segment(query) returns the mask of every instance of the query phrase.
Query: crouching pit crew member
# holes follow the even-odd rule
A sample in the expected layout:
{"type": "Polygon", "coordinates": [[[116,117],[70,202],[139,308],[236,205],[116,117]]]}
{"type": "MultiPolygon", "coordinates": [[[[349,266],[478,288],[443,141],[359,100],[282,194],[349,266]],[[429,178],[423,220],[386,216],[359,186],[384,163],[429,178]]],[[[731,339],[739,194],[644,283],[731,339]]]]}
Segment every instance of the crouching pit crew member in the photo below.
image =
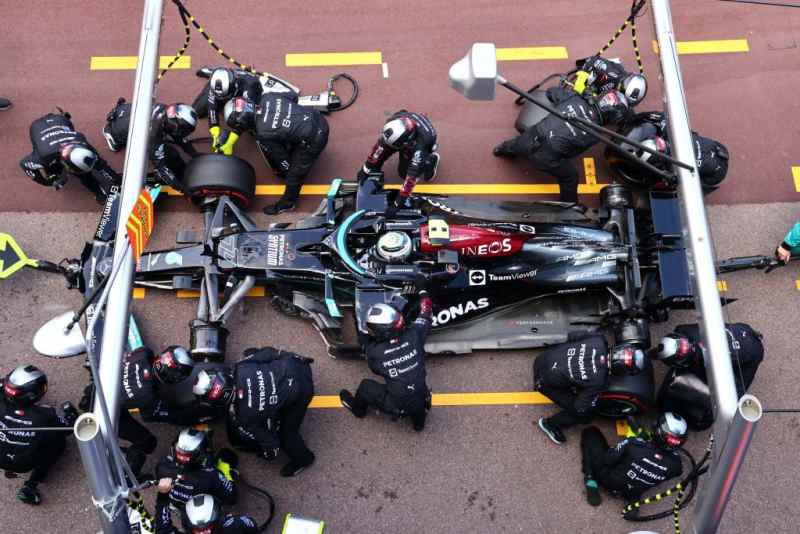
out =
{"type": "Polygon", "coordinates": [[[666,481],[682,475],[681,459],[677,450],[685,441],[687,436],[687,423],[679,416],[668,411],[659,416],[653,434],[653,439],[649,441],[639,437],[625,439],[611,449],[600,429],[593,426],[584,429],[581,437],[582,467],[588,503],[596,507],[602,502],[598,487],[603,487],[613,495],[624,499],[629,502],[639,499],[646,491],[666,481]]]}
{"type": "Polygon", "coordinates": [[[608,386],[609,372],[620,375],[639,373],[644,367],[644,352],[635,346],[622,344],[616,347],[609,353],[607,342],[604,336],[596,334],[588,334],[573,340],[548,348],[535,359],[533,367],[534,383],[534,390],[541,392],[560,407],[561,411],[549,417],[538,419],[538,427],[556,444],[563,444],[567,439],[562,431],[577,424],[588,424],[592,418],[592,414],[599,396],[608,386]]]}
{"type": "Polygon", "coordinates": [[[208,116],[209,133],[212,137],[211,146],[213,152],[221,152],[226,155],[231,155],[235,144],[239,137],[239,133],[228,131],[221,131],[220,126],[221,120],[220,116],[227,102],[237,97],[243,97],[251,101],[257,102],[261,97],[263,89],[261,81],[255,74],[242,70],[238,70],[221,67],[214,69],[210,76],[209,81],[195,100],[192,106],[200,117],[208,116]]]}
{"type": "MultiPolygon", "coordinates": [[[[225,514],[219,501],[209,494],[200,494],[195,496],[186,503],[185,509],[181,516],[181,522],[184,534],[257,534],[259,530],[255,520],[249,516],[225,514]]],[[[156,502],[156,522],[155,530],[156,534],[177,534],[181,532],[174,527],[169,506],[169,497],[172,481],[167,478],[159,481],[156,502]]]]}
{"type": "MultiPolygon", "coordinates": [[[[181,103],[166,105],[157,102],[153,107],[148,140],[149,158],[154,170],[157,183],[167,185],[182,192],[182,181],[186,163],[178,150],[180,148],[188,157],[194,157],[198,153],[186,139],[195,131],[197,123],[197,114],[191,106],[181,103]]],[[[120,98],[115,106],[108,114],[102,132],[111,151],[116,152],[126,147],[130,120],[131,104],[120,98]]]]}
{"type": "MultiPolygon", "coordinates": [[[[597,137],[566,122],[561,118],[549,113],[545,118],[515,138],[505,141],[493,149],[493,156],[507,158],[526,157],[533,167],[556,177],[560,187],[560,198],[561,202],[578,203],[578,172],[572,159],[583,153],[598,142],[597,137]]],[[[547,96],[557,111],[568,116],[578,117],[601,126],[617,125],[625,119],[629,111],[629,104],[624,94],[615,90],[608,91],[596,98],[590,97],[586,98],[578,94],[574,90],[562,87],[553,87],[547,90],[547,96]]]]}
{"type": "Polygon", "coordinates": [[[159,481],[170,480],[169,501],[174,509],[182,512],[186,503],[199,494],[210,494],[225,505],[232,505],[236,503],[238,491],[238,459],[233,451],[222,448],[215,457],[212,449],[210,437],[207,432],[193,428],[188,428],[180,432],[169,454],[160,461],[156,469],[156,476],[159,481]]]}
{"type": "Polygon", "coordinates": [[[596,55],[576,61],[576,65],[579,69],[574,87],[575,92],[584,96],[596,96],[611,90],[616,90],[625,95],[632,108],[644,100],[647,93],[647,79],[641,74],[629,73],[621,62],[596,55]]]}
{"type": "Polygon", "coordinates": [[[57,462],[65,450],[67,431],[30,431],[25,428],[44,427],[72,427],[79,414],[70,401],[62,404],[63,416],[58,415],[55,409],[49,406],[37,404],[45,394],[48,384],[46,375],[34,365],[19,366],[4,378],[2,385],[2,401],[0,401],[0,469],[4,469],[6,478],[16,478],[20,474],[31,472],[30,476],[17,493],[17,498],[26,504],[39,505],[42,499],[37,485],[45,480],[51,467],[57,462]]]}
{"type": "Polygon", "coordinates": [[[359,418],[365,417],[368,408],[372,407],[395,418],[410,417],[415,431],[424,430],[427,413],[430,408],[431,396],[426,381],[425,358],[425,341],[432,324],[432,301],[425,290],[419,292],[419,315],[413,323],[406,327],[403,314],[391,304],[379,303],[368,308],[366,321],[370,336],[365,345],[366,358],[371,371],[384,378],[385,384],[367,378],[362,380],[354,397],[348,390],[341,390],[340,395],[341,404],[359,418]]]}
{"type": "Polygon", "coordinates": [[[255,106],[255,101],[242,98],[233,99],[226,104],[224,110],[226,123],[239,135],[243,131],[250,131],[254,134],[258,148],[267,163],[286,184],[285,190],[278,202],[264,208],[265,214],[272,215],[293,210],[299,197],[302,185],[313,166],[327,145],[329,133],[329,127],[326,119],[318,110],[297,104],[297,95],[290,93],[285,94],[265,93],[255,106]]]}
{"type": "Polygon", "coordinates": [[[112,189],[120,186],[122,177],[107,164],[83,134],[76,131],[69,114],[59,109],[57,113],[50,113],[33,121],[30,127],[30,138],[33,150],[20,161],[20,167],[32,179],[39,184],[53,187],[57,190],[65,185],[70,175],[77,176],[85,187],[94,194],[97,201],[102,204],[112,189]]]}
{"type": "Polygon", "coordinates": [[[290,460],[279,470],[283,477],[295,476],[315,461],[315,455],[306,445],[299,431],[314,393],[311,364],[314,360],[270,347],[251,349],[245,352],[246,357],[234,366],[235,394],[228,412],[227,426],[229,439],[234,447],[255,453],[268,462],[275,460],[280,449],[285,451],[290,460]]]}
{"type": "Polygon", "coordinates": [[[429,118],[424,114],[400,110],[391,116],[383,126],[381,134],[357,176],[360,183],[373,173],[379,173],[387,159],[395,153],[399,153],[398,173],[404,181],[395,201],[396,206],[405,207],[418,180],[430,182],[435,179],[440,158],[437,149],[437,133],[429,118]]]}

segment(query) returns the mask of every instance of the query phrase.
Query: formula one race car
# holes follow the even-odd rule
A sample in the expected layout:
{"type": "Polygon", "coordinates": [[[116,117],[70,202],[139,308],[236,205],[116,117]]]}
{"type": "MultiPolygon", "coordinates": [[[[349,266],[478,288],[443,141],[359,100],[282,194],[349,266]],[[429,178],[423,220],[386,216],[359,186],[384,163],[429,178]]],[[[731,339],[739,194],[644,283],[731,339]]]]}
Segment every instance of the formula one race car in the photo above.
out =
{"type": "Polygon", "coordinates": [[[381,175],[373,176],[359,184],[335,179],[316,212],[293,224],[274,224],[260,231],[242,210],[253,196],[255,181],[253,167],[239,158],[204,154],[190,162],[185,174],[185,191],[204,210],[205,235],[179,232],[180,248],[143,254],[137,267],[136,284],[163,289],[196,289],[201,293],[197,317],[191,324],[191,350],[195,356],[224,358],[226,332],[225,323],[233,307],[256,285],[265,286],[275,306],[284,313],[311,319],[334,357],[358,353],[357,345],[345,342],[345,315],[352,315],[358,333],[365,333],[365,312],[374,302],[409,302],[413,309],[415,287],[425,286],[434,299],[434,324],[426,349],[431,353],[466,353],[478,349],[517,349],[539,347],[565,341],[570,331],[609,329],[619,341],[649,346],[649,321],[665,321],[669,309],[691,307],[693,300],[686,266],[676,196],[672,193],[650,193],[645,210],[630,207],[643,204],[625,186],[609,185],[601,191],[602,208],[595,214],[580,206],[554,202],[521,202],[475,200],[414,194],[409,208],[393,209],[394,191],[384,189],[381,175]],[[219,290],[224,292],[222,304],[217,298],[219,290]]]}

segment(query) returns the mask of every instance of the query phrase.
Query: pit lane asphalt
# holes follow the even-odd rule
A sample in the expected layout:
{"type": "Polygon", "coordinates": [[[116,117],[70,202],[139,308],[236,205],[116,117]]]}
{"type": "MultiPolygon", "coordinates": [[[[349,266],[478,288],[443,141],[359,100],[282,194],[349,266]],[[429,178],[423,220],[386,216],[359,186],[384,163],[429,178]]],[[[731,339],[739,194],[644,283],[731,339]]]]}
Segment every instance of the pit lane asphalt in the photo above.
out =
{"type": "MultiPolygon", "coordinates": [[[[362,98],[353,109],[331,117],[332,141],[314,173],[313,183],[325,183],[331,175],[354,172],[372,143],[384,114],[402,106],[429,111],[441,135],[444,157],[442,183],[528,182],[550,183],[549,178],[486,156],[493,143],[511,134],[516,111],[508,94],[492,104],[467,103],[445,86],[446,68],[476,40],[495,40],[499,46],[567,45],[571,60],[501,63],[501,73],[524,86],[594,51],[624,18],[625,9],[574,2],[547,3],[547,12],[529,2],[511,2],[503,12],[488,4],[429,6],[344,2],[302,13],[286,2],[238,2],[235,15],[218,5],[188,6],[225,47],[301,85],[308,92],[320,90],[327,75],[343,70],[355,74],[362,86],[362,98]],[[383,79],[377,66],[289,69],[282,66],[284,52],[382,50],[391,77],[383,79]]],[[[317,454],[317,464],[295,480],[282,480],[274,467],[243,456],[245,476],[276,495],[279,518],[289,511],[327,520],[331,532],[627,532],[638,527],[619,520],[617,503],[592,510],[581,496],[576,432],[566,447],[555,447],[533,427],[532,420],[553,410],[547,406],[435,408],[423,435],[375,416],[360,422],[338,409],[311,410],[303,434],[317,454]]],[[[750,53],[681,57],[694,129],[727,143],[735,159],[723,188],[708,199],[719,257],[769,252],[797,215],[797,204],[747,204],[797,200],[789,168],[793,164],[796,69],[795,11],[711,3],[674,2],[673,11],[679,40],[748,38],[750,53]]],[[[16,106],[2,115],[0,174],[8,192],[0,198],[0,229],[12,233],[31,256],[52,259],[76,255],[96,224],[99,209],[75,182],[59,193],[28,183],[16,163],[30,149],[26,133],[29,121],[57,104],[69,110],[97,147],[103,146],[99,132],[105,114],[119,95],[129,95],[133,72],[88,72],[89,56],[136,54],[140,7],[116,1],[89,8],[56,0],[5,5],[5,20],[13,21],[4,37],[4,69],[0,85],[16,106]]],[[[767,415],[761,424],[720,532],[796,532],[796,441],[800,436],[800,419],[793,415],[767,415]]],[[[727,308],[732,320],[749,322],[766,334],[767,357],[752,390],[768,408],[792,406],[798,397],[798,372],[793,356],[795,333],[791,321],[797,309],[796,266],[765,275],[757,272],[727,275],[728,295],[742,299],[727,308]]],[[[5,358],[3,370],[33,360],[50,374],[49,401],[78,400],[85,378],[79,359],[58,362],[35,356],[29,340],[45,320],[80,303],[78,293],[65,291],[61,279],[27,270],[0,285],[0,342],[5,358]]],[[[318,394],[335,394],[341,386],[353,388],[368,372],[362,363],[329,360],[309,324],[276,316],[263,299],[248,299],[245,308],[231,321],[230,360],[248,346],[271,343],[316,357],[315,376],[318,394]]],[[[18,482],[0,483],[0,525],[21,532],[95,532],[97,527],[76,449],[72,448],[42,489],[45,501],[40,509],[28,509],[13,498],[18,482]]],[[[431,359],[428,380],[436,392],[529,391],[532,353],[524,352],[431,359]]],[[[142,318],[144,338],[155,348],[188,341],[187,326],[196,301],[151,293],[133,305],[142,318]]],[[[180,199],[170,199],[160,214],[155,246],[169,246],[177,228],[200,224],[200,217],[180,199]]],[[[192,100],[199,86],[191,70],[171,72],[161,86],[161,100],[192,100]]],[[[162,39],[162,54],[168,55],[181,44],[182,34],[172,6],[166,5],[169,28],[162,39]]],[[[193,67],[216,62],[210,49],[195,36],[191,51],[193,67]]],[[[250,140],[245,140],[243,153],[259,168],[259,183],[275,183],[255,157],[250,140]]],[[[165,452],[177,429],[155,424],[160,440],[159,454],[165,452]]],[[[241,509],[263,518],[260,502],[247,494],[241,509]]],[[[668,519],[646,527],[664,533],[672,528],[668,519]]],[[[643,43],[651,37],[648,19],[640,19],[643,43]]],[[[649,74],[657,70],[652,53],[644,52],[649,74]]],[[[617,50],[632,65],[627,40],[617,50]]],[[[652,91],[646,107],[658,106],[658,91],[652,91]]],[[[703,438],[692,443],[692,452],[701,453],[703,438]]],[[[600,165],[599,182],[607,182],[608,172],[600,165]]],[[[121,168],[121,156],[108,158],[121,168]]]]}

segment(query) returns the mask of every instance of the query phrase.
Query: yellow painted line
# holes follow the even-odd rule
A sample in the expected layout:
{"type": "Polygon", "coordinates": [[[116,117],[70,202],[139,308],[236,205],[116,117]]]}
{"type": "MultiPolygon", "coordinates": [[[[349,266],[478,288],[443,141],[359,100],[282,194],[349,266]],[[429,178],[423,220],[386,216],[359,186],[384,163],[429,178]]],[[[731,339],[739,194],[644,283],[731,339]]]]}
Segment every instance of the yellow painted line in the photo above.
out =
{"type": "MultiPolygon", "coordinates": [[[[548,404],[552,403],[548,398],[538,392],[505,392],[501,393],[445,393],[432,395],[432,406],[473,406],[496,405],[525,405],[548,404]]],[[[313,398],[310,407],[315,408],[342,408],[338,395],[318,395],[313,398]]]]}
{"type": "MultiPolygon", "coordinates": [[[[747,39],[733,39],[731,40],[709,40],[687,41],[677,41],[677,52],[681,55],[711,54],[724,53],[738,53],[749,52],[749,44],[747,39]]],[[[657,42],[653,40],[653,49],[656,54],[659,51],[657,42]]]]}
{"type": "MultiPolygon", "coordinates": [[[[90,70],[135,70],[137,66],[138,56],[92,56],[90,60],[90,70]]],[[[191,57],[185,55],[178,59],[178,60],[170,69],[191,69],[191,57]]],[[[173,59],[173,56],[160,56],[159,69],[165,69],[173,59]]]]}
{"type": "Polygon", "coordinates": [[[586,180],[586,185],[596,185],[596,168],[594,158],[589,157],[587,158],[583,158],[584,168],[586,180]]]}
{"type": "Polygon", "coordinates": [[[133,290],[133,299],[144,299],[146,294],[146,288],[140,287],[135,287],[133,290]]]}
{"type": "MultiPolygon", "coordinates": [[[[495,184],[419,184],[414,188],[415,193],[459,195],[530,195],[559,194],[559,184],[495,184]]],[[[278,196],[283,194],[285,187],[281,185],[257,185],[255,195],[260,196],[278,196]]],[[[322,196],[328,193],[329,185],[318,185],[304,185],[301,190],[301,195],[310,196],[322,196]]],[[[579,184],[578,189],[579,194],[597,194],[606,184],[589,183],[579,184]]],[[[182,194],[165,186],[162,190],[171,196],[179,196],[182,194]]],[[[399,189],[400,184],[388,184],[386,189],[399,189]]]]}
{"type": "Polygon", "coordinates": [[[800,166],[794,166],[793,165],[792,170],[793,179],[796,191],[800,193],[800,166]]]}
{"type": "Polygon", "coordinates": [[[568,59],[568,52],[565,46],[545,46],[543,47],[500,48],[496,48],[496,59],[499,61],[520,61],[541,60],[568,59]]]}
{"type": "Polygon", "coordinates": [[[721,292],[727,292],[728,288],[727,286],[727,282],[724,280],[718,280],[717,282],[718,290],[721,292]]]}
{"type": "Polygon", "coordinates": [[[383,62],[381,51],[372,51],[370,52],[338,52],[316,53],[287,53],[285,56],[285,63],[287,67],[305,67],[328,66],[376,65],[381,65],[383,62]]]}
{"type": "Polygon", "coordinates": [[[796,280],[796,287],[799,292],[800,290],[800,279],[796,280]]]}
{"type": "MultiPolygon", "coordinates": [[[[196,290],[179,290],[175,293],[178,298],[199,298],[200,292],[196,290]]],[[[267,294],[264,287],[254,287],[245,295],[248,297],[263,297],[267,294]]]]}

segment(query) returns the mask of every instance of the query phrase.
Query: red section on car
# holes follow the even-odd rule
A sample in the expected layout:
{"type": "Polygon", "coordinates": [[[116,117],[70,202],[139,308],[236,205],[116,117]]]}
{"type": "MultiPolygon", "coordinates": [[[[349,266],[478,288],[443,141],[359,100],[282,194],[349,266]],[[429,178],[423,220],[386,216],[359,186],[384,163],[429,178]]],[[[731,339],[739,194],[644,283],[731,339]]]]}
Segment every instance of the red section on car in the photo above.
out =
{"type": "Polygon", "coordinates": [[[420,227],[421,239],[421,249],[423,253],[433,253],[442,248],[456,251],[463,256],[492,258],[512,255],[518,253],[526,240],[533,236],[530,234],[521,234],[502,231],[492,228],[467,225],[449,225],[449,243],[442,246],[436,246],[431,244],[428,233],[428,225],[426,224],[420,227]]]}

